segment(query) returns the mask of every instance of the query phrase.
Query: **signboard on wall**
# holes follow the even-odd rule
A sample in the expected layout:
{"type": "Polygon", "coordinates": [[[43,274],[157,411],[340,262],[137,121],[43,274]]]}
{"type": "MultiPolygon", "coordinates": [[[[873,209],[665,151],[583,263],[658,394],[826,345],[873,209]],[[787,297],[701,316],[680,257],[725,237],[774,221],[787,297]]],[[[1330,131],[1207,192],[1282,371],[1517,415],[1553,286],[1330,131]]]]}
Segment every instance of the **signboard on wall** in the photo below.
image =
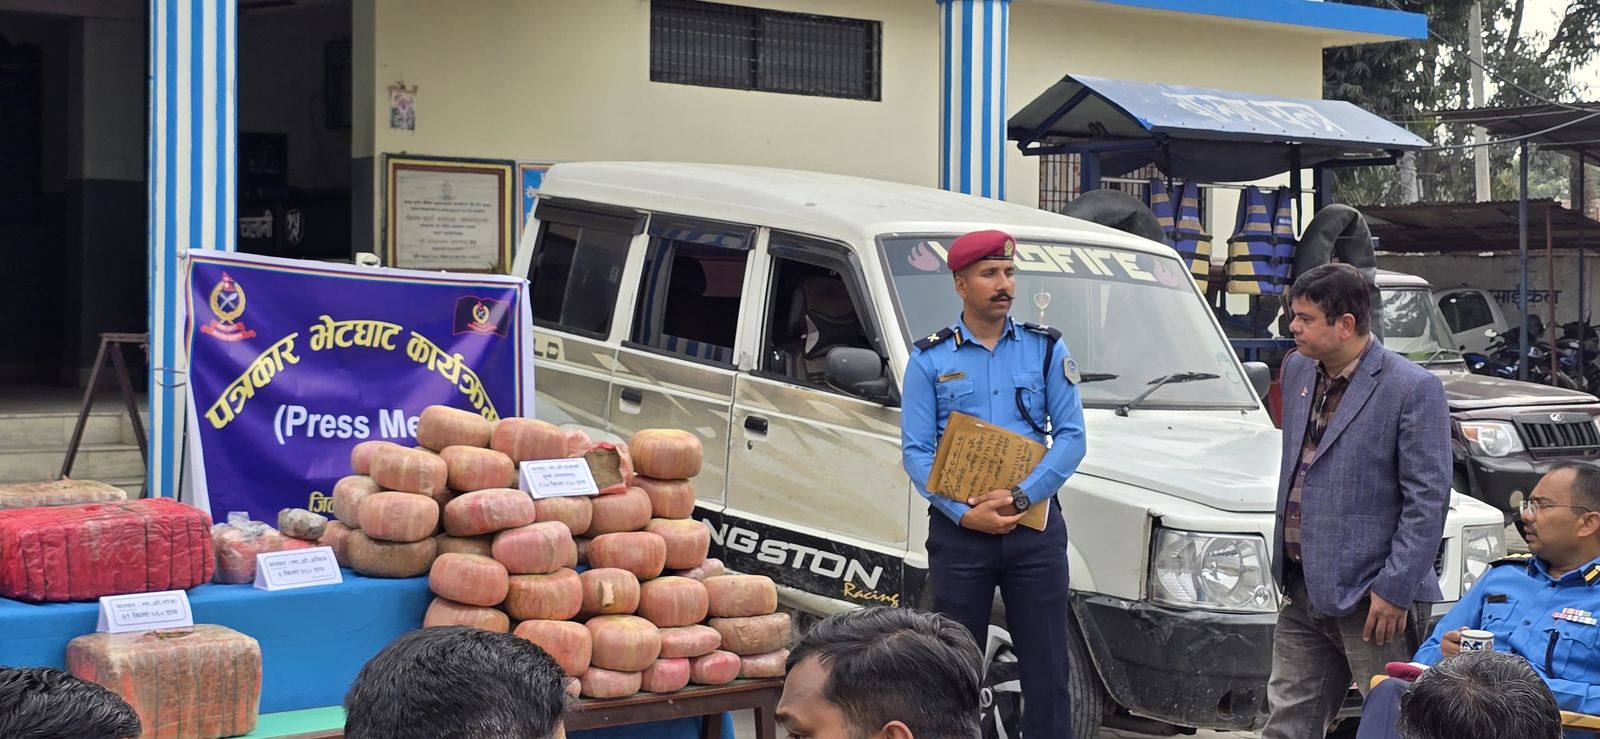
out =
{"type": "Polygon", "coordinates": [[[512,162],[386,156],[385,240],[386,262],[391,267],[460,272],[505,272],[509,266],[516,221],[513,193],[515,174],[512,162]]]}

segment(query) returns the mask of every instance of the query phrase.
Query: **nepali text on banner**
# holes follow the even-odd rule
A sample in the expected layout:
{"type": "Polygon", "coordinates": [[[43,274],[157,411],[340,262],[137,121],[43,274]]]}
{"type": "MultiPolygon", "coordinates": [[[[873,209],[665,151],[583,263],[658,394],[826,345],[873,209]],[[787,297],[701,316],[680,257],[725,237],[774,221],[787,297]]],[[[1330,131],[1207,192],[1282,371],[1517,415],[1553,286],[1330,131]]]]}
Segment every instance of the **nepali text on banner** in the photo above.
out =
{"type": "Polygon", "coordinates": [[[351,472],[351,449],[361,441],[384,440],[414,447],[417,419],[425,407],[441,403],[491,419],[532,414],[534,396],[531,318],[526,281],[517,277],[377,269],[238,254],[191,251],[188,274],[189,436],[195,503],[219,518],[232,511],[248,511],[252,519],[275,523],[279,509],[297,507],[330,516],[333,485],[351,472]]]}

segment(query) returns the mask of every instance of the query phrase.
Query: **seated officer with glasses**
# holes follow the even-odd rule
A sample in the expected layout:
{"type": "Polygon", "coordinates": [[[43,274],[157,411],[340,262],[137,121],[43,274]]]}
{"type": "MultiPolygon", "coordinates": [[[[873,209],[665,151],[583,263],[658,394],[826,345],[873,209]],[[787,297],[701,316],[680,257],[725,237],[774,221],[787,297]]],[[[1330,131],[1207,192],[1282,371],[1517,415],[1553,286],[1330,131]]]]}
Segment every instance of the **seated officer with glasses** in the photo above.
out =
{"type": "MultiPolygon", "coordinates": [[[[1430,638],[1414,655],[1414,662],[1430,665],[1461,652],[1461,630],[1476,629],[1494,633],[1493,649],[1523,657],[1551,690],[1561,710],[1600,715],[1600,621],[1600,496],[1600,466],[1568,461],[1547,472],[1521,506],[1522,526],[1531,554],[1518,554],[1499,559],[1438,623],[1430,638]]],[[[1410,683],[1393,678],[1374,688],[1365,701],[1359,737],[1394,737],[1400,697],[1410,683]]]]}

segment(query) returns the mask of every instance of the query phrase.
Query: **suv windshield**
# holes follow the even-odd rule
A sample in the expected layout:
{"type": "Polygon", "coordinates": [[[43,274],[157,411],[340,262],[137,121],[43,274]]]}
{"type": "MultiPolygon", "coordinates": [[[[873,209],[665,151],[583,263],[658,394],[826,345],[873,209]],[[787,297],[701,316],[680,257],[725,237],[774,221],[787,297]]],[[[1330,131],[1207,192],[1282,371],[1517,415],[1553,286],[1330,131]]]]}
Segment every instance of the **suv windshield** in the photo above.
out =
{"type": "MultiPolygon", "coordinates": [[[[1036,242],[1016,245],[1017,285],[1012,317],[1017,320],[1046,324],[1060,329],[1084,379],[1078,388],[1085,406],[1116,407],[1142,394],[1155,379],[1175,373],[1216,373],[1219,379],[1168,385],[1139,405],[1145,408],[1253,408],[1257,404],[1233,353],[1195,293],[1187,272],[1176,258],[1119,249],[1036,242]]],[[[905,336],[920,339],[956,322],[962,309],[944,259],[953,235],[880,237],[880,242],[905,336]]]]}
{"type": "Polygon", "coordinates": [[[1382,337],[1385,347],[1414,361],[1460,361],[1463,357],[1454,347],[1453,338],[1446,326],[1445,320],[1434,302],[1430,291],[1423,289],[1401,289],[1385,288],[1381,290],[1383,300],[1382,337]]]}

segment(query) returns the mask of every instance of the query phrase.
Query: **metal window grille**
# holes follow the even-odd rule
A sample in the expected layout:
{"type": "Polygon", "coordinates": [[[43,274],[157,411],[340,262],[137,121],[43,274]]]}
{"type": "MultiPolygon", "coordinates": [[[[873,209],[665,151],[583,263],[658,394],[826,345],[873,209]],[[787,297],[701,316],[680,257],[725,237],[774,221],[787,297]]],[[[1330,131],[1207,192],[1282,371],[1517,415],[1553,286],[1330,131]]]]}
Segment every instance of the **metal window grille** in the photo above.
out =
{"type": "MultiPolygon", "coordinates": [[[[1080,154],[1054,154],[1040,157],[1040,175],[1039,208],[1055,213],[1082,193],[1081,181],[1082,169],[1080,154]]],[[[1117,189],[1132,195],[1148,204],[1150,195],[1148,181],[1153,178],[1164,179],[1164,175],[1156,165],[1150,164],[1120,177],[1103,177],[1101,187],[1107,189],[1117,189]]],[[[1209,216],[1206,206],[1208,199],[1208,188],[1203,185],[1199,190],[1199,203],[1202,226],[1209,230],[1209,216]]]]}
{"type": "Polygon", "coordinates": [[[769,10],[695,0],[651,0],[651,80],[659,82],[876,101],[881,99],[881,22],[769,10]]]}

